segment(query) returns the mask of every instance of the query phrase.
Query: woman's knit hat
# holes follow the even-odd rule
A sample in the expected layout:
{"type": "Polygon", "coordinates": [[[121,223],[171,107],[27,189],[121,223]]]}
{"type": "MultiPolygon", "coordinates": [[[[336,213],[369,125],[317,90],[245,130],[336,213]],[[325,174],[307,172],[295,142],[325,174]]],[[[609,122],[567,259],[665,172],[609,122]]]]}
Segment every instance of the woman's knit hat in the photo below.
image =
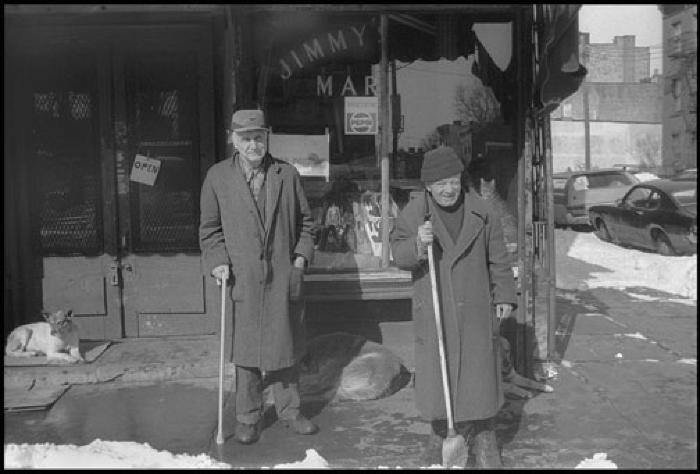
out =
{"type": "Polygon", "coordinates": [[[442,146],[438,148],[425,153],[422,165],[421,174],[421,180],[426,186],[438,181],[455,175],[460,174],[464,171],[464,165],[452,148],[446,146],[442,146]]]}

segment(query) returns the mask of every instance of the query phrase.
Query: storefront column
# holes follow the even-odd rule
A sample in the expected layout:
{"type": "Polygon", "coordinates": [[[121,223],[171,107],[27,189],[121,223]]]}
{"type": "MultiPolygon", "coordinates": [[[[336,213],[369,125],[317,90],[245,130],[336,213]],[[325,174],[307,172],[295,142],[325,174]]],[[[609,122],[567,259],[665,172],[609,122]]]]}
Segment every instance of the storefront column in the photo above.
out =
{"type": "Polygon", "coordinates": [[[390,175],[389,164],[389,141],[391,129],[389,108],[388,81],[388,19],[386,14],[380,14],[380,26],[381,58],[379,71],[380,109],[379,127],[380,139],[379,155],[381,162],[381,228],[382,242],[381,267],[386,269],[389,265],[389,235],[390,229],[389,214],[390,206],[389,179],[390,175]]]}

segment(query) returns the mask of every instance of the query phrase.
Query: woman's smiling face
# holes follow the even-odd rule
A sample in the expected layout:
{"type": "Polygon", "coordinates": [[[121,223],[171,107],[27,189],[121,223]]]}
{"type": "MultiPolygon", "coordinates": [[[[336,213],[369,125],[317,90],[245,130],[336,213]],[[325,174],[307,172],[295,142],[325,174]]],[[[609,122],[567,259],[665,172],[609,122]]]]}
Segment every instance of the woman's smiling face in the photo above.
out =
{"type": "Polygon", "coordinates": [[[434,182],[428,186],[429,191],[438,204],[443,207],[448,207],[456,203],[460,195],[462,187],[461,184],[461,174],[457,174],[450,177],[434,182]]]}

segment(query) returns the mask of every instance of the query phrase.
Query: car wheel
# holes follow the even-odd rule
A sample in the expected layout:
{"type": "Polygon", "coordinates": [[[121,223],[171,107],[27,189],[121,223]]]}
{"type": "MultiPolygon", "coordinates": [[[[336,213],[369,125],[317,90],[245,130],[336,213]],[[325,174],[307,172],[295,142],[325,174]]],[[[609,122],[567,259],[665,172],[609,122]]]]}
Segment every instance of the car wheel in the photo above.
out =
{"type": "Polygon", "coordinates": [[[673,256],[677,255],[677,253],[670,242],[667,236],[663,232],[658,232],[654,238],[656,248],[658,253],[665,256],[673,256]]]}
{"type": "Polygon", "coordinates": [[[606,224],[602,218],[596,219],[596,235],[602,240],[609,243],[612,239],[606,224]]]}

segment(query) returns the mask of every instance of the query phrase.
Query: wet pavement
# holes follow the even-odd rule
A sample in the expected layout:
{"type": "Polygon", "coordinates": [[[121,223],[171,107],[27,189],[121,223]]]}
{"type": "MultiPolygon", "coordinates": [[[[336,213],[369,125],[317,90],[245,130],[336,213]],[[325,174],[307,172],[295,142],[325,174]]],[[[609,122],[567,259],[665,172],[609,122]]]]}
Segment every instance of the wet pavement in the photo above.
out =
{"type": "MultiPolygon", "coordinates": [[[[558,307],[567,330],[559,333],[556,341],[563,356],[555,366],[557,374],[547,382],[555,388],[553,393],[534,393],[532,399],[508,399],[497,419],[498,438],[506,468],[570,468],[601,451],[620,468],[657,469],[693,469],[697,467],[697,307],[661,301],[641,304],[615,289],[580,292],[559,292],[558,307]]],[[[95,376],[101,364],[81,370],[90,372],[98,383],[75,383],[49,410],[18,413],[4,412],[5,443],[88,444],[95,439],[146,443],[159,450],[196,455],[204,453],[238,468],[271,466],[303,460],[306,450],[313,448],[334,468],[425,466],[423,448],[429,428],[415,410],[411,383],[389,397],[371,401],[346,401],[304,397],[303,409],[322,429],[313,436],[296,435],[276,421],[273,406],[266,413],[266,426],[258,443],[243,447],[233,439],[234,408],[230,397],[225,410],[225,443],[221,448],[214,442],[217,420],[217,355],[209,350],[216,339],[174,339],[145,344],[126,342],[109,349],[102,360],[103,373],[121,374],[108,381],[95,376]]],[[[80,380],[78,368],[39,371],[41,383],[61,383],[61,376],[80,380]]],[[[5,381],[21,382],[21,374],[5,369],[5,381]]]]}

